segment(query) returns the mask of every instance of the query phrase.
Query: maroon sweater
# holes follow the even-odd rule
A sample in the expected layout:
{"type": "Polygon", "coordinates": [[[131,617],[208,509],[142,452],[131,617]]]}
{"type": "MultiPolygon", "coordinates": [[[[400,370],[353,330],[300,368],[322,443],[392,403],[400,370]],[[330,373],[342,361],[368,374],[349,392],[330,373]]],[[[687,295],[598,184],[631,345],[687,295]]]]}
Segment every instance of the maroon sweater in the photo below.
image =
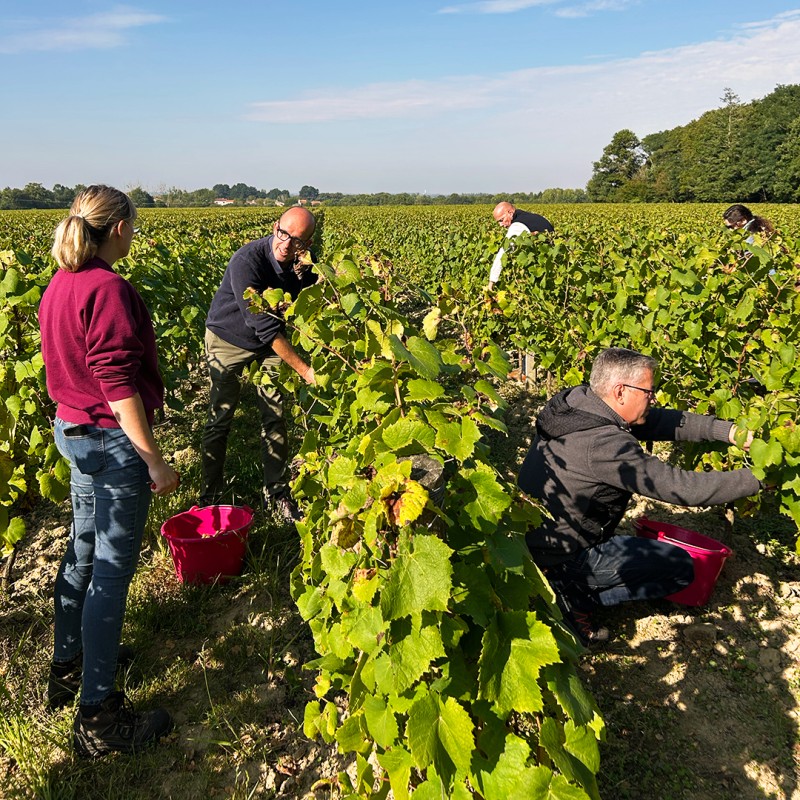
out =
{"type": "Polygon", "coordinates": [[[154,410],[163,406],[164,386],[158,368],[155,335],[151,319],[143,300],[133,286],[99,258],[93,258],[73,274],[59,269],[51,280],[43,296],[39,311],[42,353],[45,365],[48,393],[58,404],[57,415],[66,422],[104,427],[119,427],[108,403],[140,394],[149,423],[153,422],[154,410]]]}

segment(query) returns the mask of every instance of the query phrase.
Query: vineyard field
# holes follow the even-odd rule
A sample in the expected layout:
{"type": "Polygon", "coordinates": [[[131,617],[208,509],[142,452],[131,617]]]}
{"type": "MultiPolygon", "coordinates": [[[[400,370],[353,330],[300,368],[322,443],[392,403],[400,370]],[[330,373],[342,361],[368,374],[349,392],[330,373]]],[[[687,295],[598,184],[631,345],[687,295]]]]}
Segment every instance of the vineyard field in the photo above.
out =
{"type": "MultiPolygon", "coordinates": [[[[800,474],[796,471],[800,434],[795,429],[800,372],[797,344],[800,321],[800,213],[793,205],[757,208],[776,222],[781,236],[748,249],[740,236],[723,229],[719,206],[602,206],[580,205],[547,208],[558,232],[548,243],[527,237],[512,251],[496,293],[485,292],[489,263],[503,236],[486,207],[335,208],[319,212],[318,251],[322,261],[352,243],[384,259],[393,273],[418,290],[417,306],[453,309],[476,341],[494,341],[512,352],[530,352],[553,386],[580,383],[593,354],[612,343],[654,354],[662,363],[661,401],[677,407],[712,412],[737,420],[763,438],[751,454],[756,468],[783,486],[784,511],[800,522],[800,474]],[[766,386],[766,398],[755,394],[752,386],[766,386]]],[[[6,409],[0,416],[0,538],[9,548],[22,534],[22,522],[13,509],[28,507],[38,493],[53,500],[63,496],[63,472],[50,446],[35,310],[53,267],[48,244],[60,212],[0,212],[0,262],[5,270],[0,286],[0,389],[6,409]]],[[[239,245],[266,232],[280,210],[163,210],[142,210],[140,236],[119,268],[140,289],[154,317],[171,404],[181,404],[180,388],[201,358],[205,313],[228,259],[239,245]]],[[[717,453],[709,464],[720,467],[723,458],[717,453]]]]}
{"type": "MultiPolygon", "coordinates": [[[[643,692],[639,707],[668,727],[691,695],[687,674],[703,692],[723,684],[734,694],[746,675],[763,675],[784,756],[754,757],[720,778],[729,794],[713,794],[714,776],[644,771],[639,781],[653,792],[665,781],[674,797],[798,796],[799,736],[794,714],[800,682],[796,657],[783,674],[749,647],[754,639],[781,664],[797,639],[781,626],[800,609],[796,548],[800,515],[800,208],[764,205],[753,209],[774,221],[778,234],[751,242],[722,226],[722,205],[540,206],[557,230],[553,237],[521,236],[509,246],[499,284],[487,290],[489,268],[504,235],[485,206],[320,208],[314,247],[321,279],[285,311],[289,331],[314,368],[318,385],[309,388],[287,370],[280,372],[292,417],[294,493],[305,514],[295,531],[259,514],[244,576],[229,587],[200,590],[176,585],[157,525],[191,505],[199,492],[198,445],[206,395],[202,357],[205,314],[230,256],[241,244],[268,232],[281,209],[142,210],[131,254],[116,266],[139,289],[152,313],[169,404],[156,430],[184,476],[179,495],[155,503],[141,573],[134,584],[129,632],[167,672],[144,692],[186,699],[186,729],[141,768],[154,781],[175,763],[168,796],[292,796],[341,797],[468,797],[636,798],[625,726],[637,723],[625,688],[627,659],[660,685],[686,680],[685,692],[643,692]],[[723,600],[709,612],[719,632],[713,641],[674,638],[704,622],[679,612],[655,612],[607,657],[586,657],[562,623],[549,586],[527,557],[523,535],[542,513],[513,486],[538,405],[555,389],[585,381],[594,356],[607,346],[627,346],[655,356],[660,364],[658,402],[734,420],[752,447],[663,447],[660,456],[689,469],[728,469],[746,465],[775,490],[730,508],[727,522],[713,511],[686,518],[708,533],[735,538],[743,557],[720,589],[723,600]],[[687,663],[711,659],[714,681],[687,663]],[[758,562],[767,578],[749,582],[748,569],[758,562]],[[508,375],[523,363],[529,371],[527,382],[508,375]],[[265,725],[246,711],[248,703],[266,713],[265,725]],[[172,643],[157,653],[150,638],[172,643]],[[668,640],[660,651],[647,636],[668,640]],[[758,633],[765,616],[777,622],[758,633]]],[[[61,213],[0,211],[0,393],[0,541],[3,571],[0,629],[9,634],[0,654],[0,768],[18,796],[80,796],[84,778],[57,753],[69,719],[29,718],[44,674],[50,618],[46,586],[68,514],[68,473],[54,446],[36,322],[37,305],[55,267],[48,248],[61,213]]],[[[257,504],[259,472],[243,408],[232,440],[230,500],[257,504]]],[[[283,299],[253,296],[253,308],[277,314],[283,299]]],[[[101,781],[118,779],[128,767],[109,766],[101,781]]],[[[709,733],[695,722],[696,741],[708,744],[709,733]]]]}

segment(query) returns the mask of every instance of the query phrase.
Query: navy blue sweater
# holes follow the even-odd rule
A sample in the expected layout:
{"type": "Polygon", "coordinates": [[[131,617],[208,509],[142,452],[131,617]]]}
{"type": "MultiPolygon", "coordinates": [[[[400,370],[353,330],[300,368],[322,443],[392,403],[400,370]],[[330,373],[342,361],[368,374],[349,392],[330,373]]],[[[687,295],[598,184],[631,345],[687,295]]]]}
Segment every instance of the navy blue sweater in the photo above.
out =
{"type": "Polygon", "coordinates": [[[285,324],[271,315],[252,313],[243,297],[246,288],[253,288],[260,293],[271,288],[279,288],[290,293],[294,300],[301,290],[316,283],[317,275],[310,269],[299,278],[290,265],[280,265],[272,251],[272,236],[250,241],[234,253],[225,272],[221,284],[212,301],[206,320],[206,326],[225,341],[242,348],[256,352],[271,344],[276,335],[284,332],[285,324]]]}

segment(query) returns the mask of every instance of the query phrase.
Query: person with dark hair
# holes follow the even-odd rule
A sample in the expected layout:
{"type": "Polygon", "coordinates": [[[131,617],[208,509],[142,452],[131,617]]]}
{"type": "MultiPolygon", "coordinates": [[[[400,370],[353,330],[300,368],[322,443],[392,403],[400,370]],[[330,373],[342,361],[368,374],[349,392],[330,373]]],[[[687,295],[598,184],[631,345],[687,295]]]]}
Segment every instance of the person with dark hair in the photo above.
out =
{"type": "Polygon", "coordinates": [[[73,519],[68,544],[55,581],[54,654],[48,682],[48,705],[52,710],[72,703],[80,688],[80,703],[73,726],[73,747],[80,756],[96,758],[112,751],[137,752],[169,731],[173,722],[164,709],[135,713],[123,691],[114,691],[116,668],[123,655],[120,641],[128,589],[137,565],[151,494],[165,495],[177,489],[179,478],[161,454],[151,431],[155,412],[163,406],[164,387],[158,368],[155,333],[148,310],[135,288],[112,269],[115,262],[128,255],[135,232],[136,208],[123,191],[95,184],[76,196],[69,214],[56,228],[52,253],[59,267],[44,293],[38,313],[48,392],[56,403],[55,444],[70,466],[73,519]]]}
{"type": "MultiPolygon", "coordinates": [[[[271,288],[281,288],[295,298],[303,288],[313,285],[318,280],[307,259],[302,258],[308,251],[315,228],[315,217],[304,207],[289,208],[274,224],[271,235],[247,243],[233,254],[212,302],[206,320],[205,348],[210,380],[209,412],[202,439],[202,489],[200,505],[218,503],[224,492],[224,467],[229,433],[241,393],[240,375],[253,362],[272,372],[282,361],[293,369],[309,384],[315,384],[314,371],[295,350],[285,333],[285,324],[273,315],[252,313],[243,295],[249,287],[260,293],[271,288]]],[[[288,522],[300,519],[299,511],[289,492],[288,481],[288,442],[280,392],[276,385],[257,386],[258,405],[261,419],[261,453],[263,472],[263,504],[288,522]]]]}
{"type": "Polygon", "coordinates": [[[726,227],[732,230],[745,230],[749,235],[747,242],[751,244],[754,240],[754,234],[759,233],[769,236],[775,231],[773,224],[767,219],[763,217],[754,215],[752,211],[747,207],[741,204],[733,204],[727,208],[723,214],[723,220],[726,227]]]}
{"type": "MultiPolygon", "coordinates": [[[[530,212],[517,209],[510,202],[504,201],[497,204],[493,211],[493,218],[502,227],[507,229],[506,239],[512,239],[522,233],[554,233],[554,227],[544,216],[530,212]]],[[[505,248],[501,247],[495,256],[490,272],[488,288],[493,289],[499,279],[502,269],[502,259],[505,253],[505,248]]]]}
{"type": "MultiPolygon", "coordinates": [[[[655,359],[624,348],[610,348],[598,354],[592,367],[589,385],[566,389],[550,399],[536,420],[536,436],[520,470],[518,484],[525,493],[542,502],[549,516],[525,537],[534,560],[546,575],[556,593],[566,620],[585,645],[607,640],[609,630],[591,625],[590,612],[627,601],[662,598],[690,585],[694,577],[692,558],[683,549],[660,541],[614,534],[634,493],[676,505],[705,507],[756,494],[763,487],[749,468],[720,472],[695,472],[678,469],[645,452],[639,441],[720,441],[734,444],[737,430],[733,423],[684,411],[653,407],[657,390],[654,385],[655,359]]],[[[749,449],[750,435],[744,445],[749,449]]]]}

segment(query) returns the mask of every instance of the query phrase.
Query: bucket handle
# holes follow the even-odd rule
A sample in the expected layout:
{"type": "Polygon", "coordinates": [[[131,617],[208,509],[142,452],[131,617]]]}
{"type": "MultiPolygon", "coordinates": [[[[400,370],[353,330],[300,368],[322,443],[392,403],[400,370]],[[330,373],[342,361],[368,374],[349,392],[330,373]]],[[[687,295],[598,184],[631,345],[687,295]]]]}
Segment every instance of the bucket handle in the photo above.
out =
{"type": "MultiPolygon", "coordinates": [[[[248,514],[253,514],[252,508],[246,504],[237,507],[244,509],[248,514]]],[[[195,504],[188,511],[196,511],[201,507],[195,504]]],[[[235,505],[231,507],[236,507],[235,505]]]]}
{"type": "MultiPolygon", "coordinates": [[[[727,546],[720,542],[720,548],[713,549],[696,544],[689,545],[695,550],[728,558],[734,552],[727,546]]],[[[663,531],[657,531],[657,537],[659,541],[663,541],[678,546],[687,543],[674,539],[663,531]]]]}

